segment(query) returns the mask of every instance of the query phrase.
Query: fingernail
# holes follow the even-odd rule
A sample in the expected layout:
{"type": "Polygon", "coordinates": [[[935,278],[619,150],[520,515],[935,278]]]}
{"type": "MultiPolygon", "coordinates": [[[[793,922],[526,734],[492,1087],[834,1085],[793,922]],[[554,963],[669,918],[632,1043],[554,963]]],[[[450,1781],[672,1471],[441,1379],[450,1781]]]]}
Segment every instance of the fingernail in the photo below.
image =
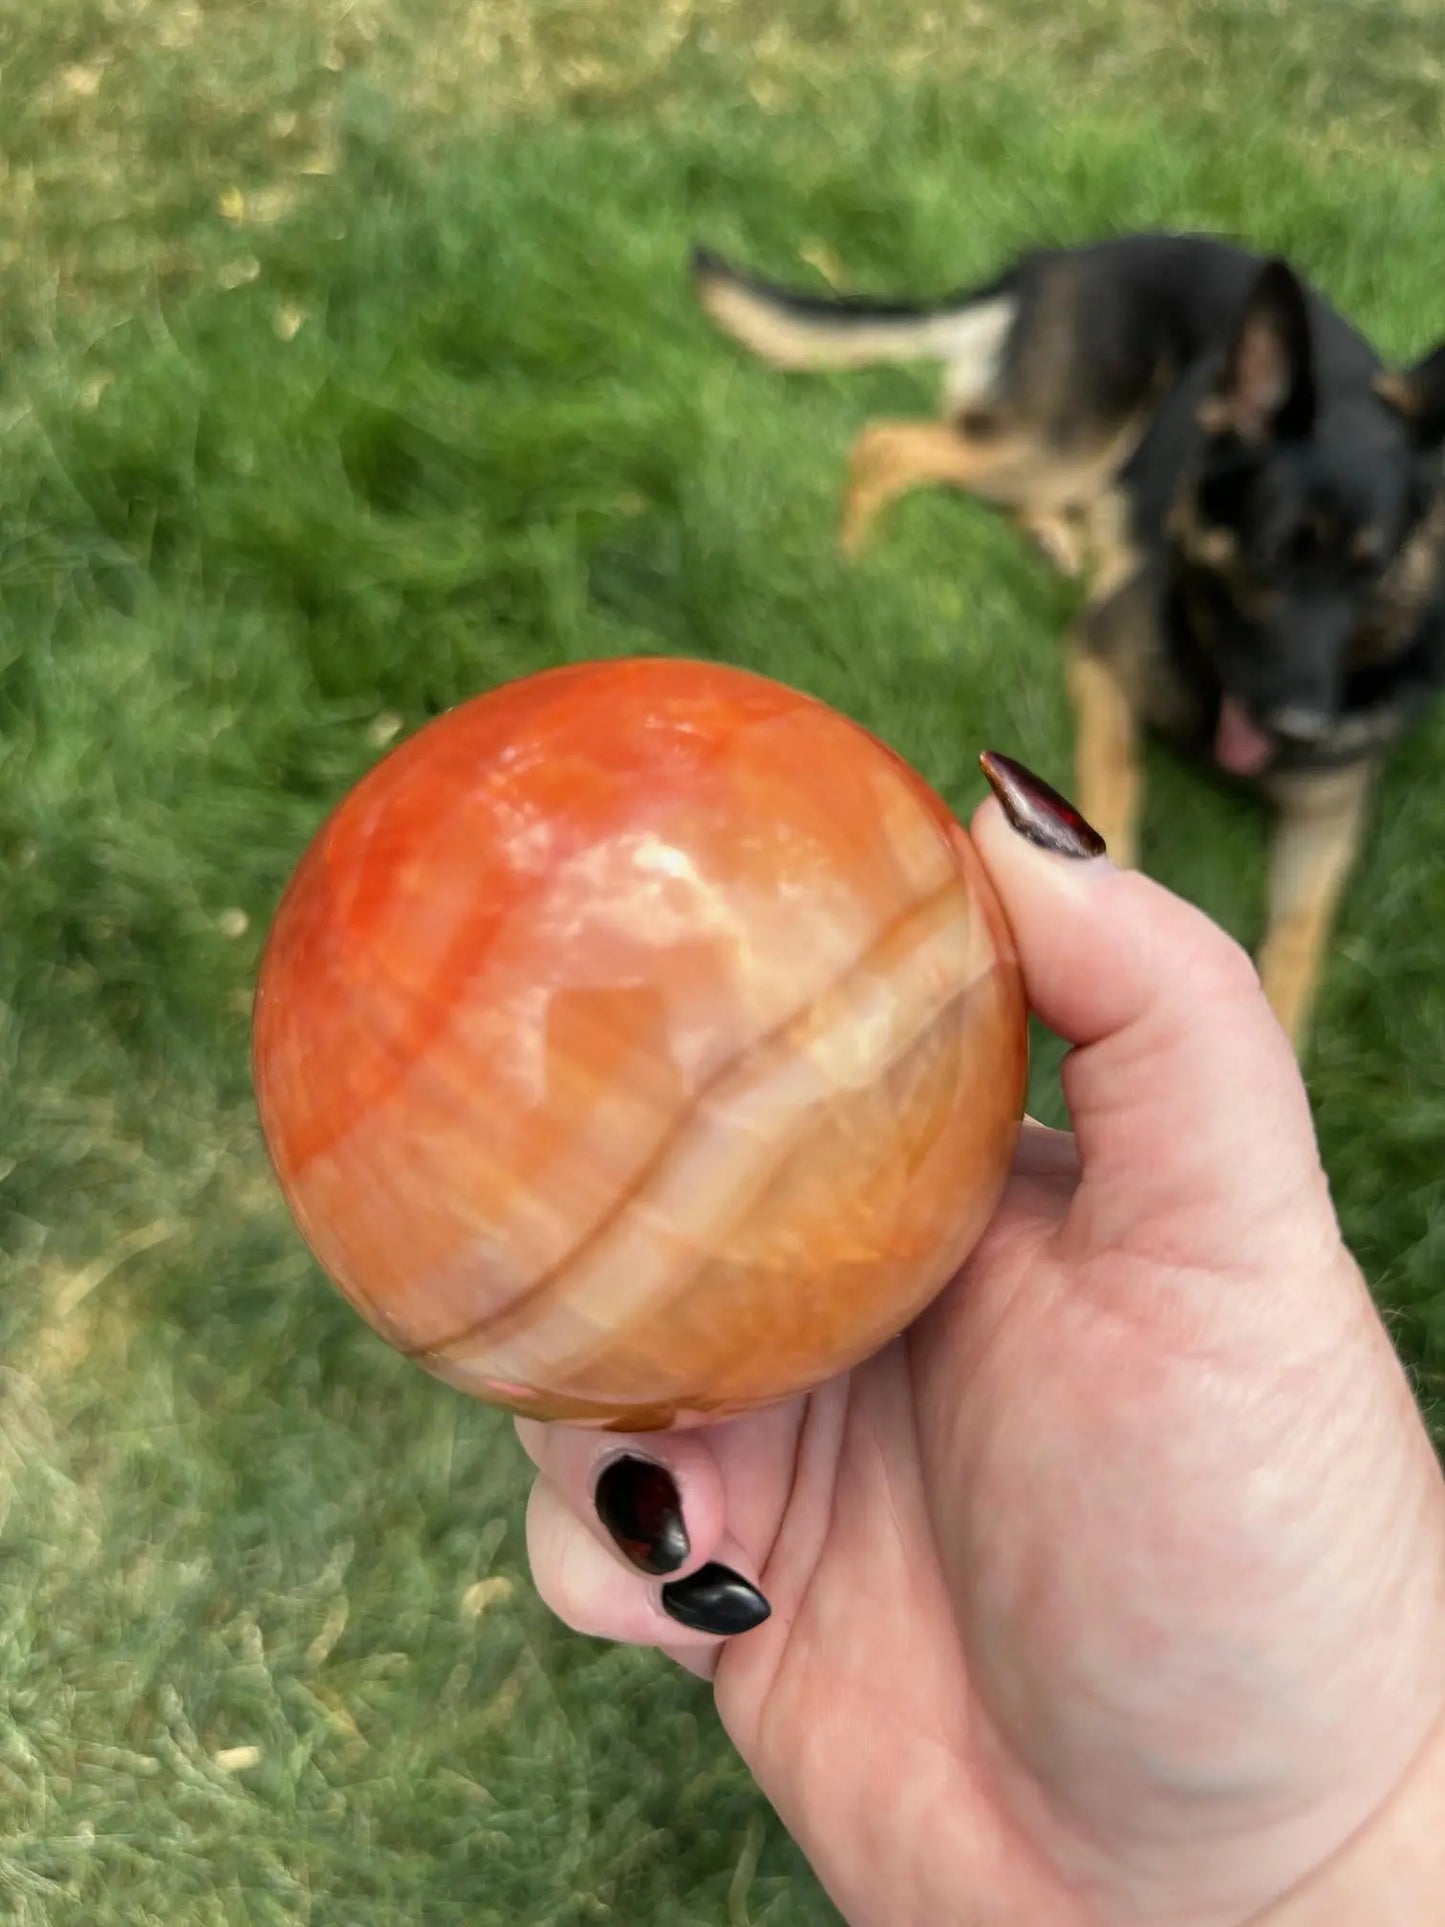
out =
{"type": "Polygon", "coordinates": [[[986,752],[980,759],[981,768],[1014,830],[1046,851],[1074,858],[1094,858],[1106,854],[1105,840],[1065,798],[1016,760],[994,752],[986,752]]]}
{"type": "Polygon", "coordinates": [[[690,1629],[714,1635],[735,1635],[755,1628],[770,1616],[771,1608],[763,1594],[732,1569],[715,1562],[704,1565],[684,1579],[664,1585],[661,1596],[664,1609],[676,1622],[690,1629]]]}
{"type": "Polygon", "coordinates": [[[676,1571],[688,1558],[690,1543],[683,1519],[680,1495],[671,1474],[659,1463],[625,1455],[606,1466],[598,1478],[593,1499],[601,1521],[623,1554],[644,1573],[660,1575],[676,1571]]]}

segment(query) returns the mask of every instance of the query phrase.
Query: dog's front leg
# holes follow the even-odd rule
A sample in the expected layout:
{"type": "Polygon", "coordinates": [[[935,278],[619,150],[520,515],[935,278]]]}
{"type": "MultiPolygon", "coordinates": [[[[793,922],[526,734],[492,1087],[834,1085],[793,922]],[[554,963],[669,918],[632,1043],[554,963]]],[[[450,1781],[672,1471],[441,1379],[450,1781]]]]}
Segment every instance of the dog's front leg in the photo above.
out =
{"type": "Polygon", "coordinates": [[[1067,687],[1075,715],[1076,802],[1079,809],[1105,840],[1111,859],[1122,867],[1133,867],[1137,859],[1138,826],[1142,794],[1142,769],[1138,723],[1133,702],[1113,666],[1082,637],[1077,635],[1068,644],[1067,687]]]}
{"type": "Polygon", "coordinates": [[[1268,788],[1279,813],[1272,843],[1266,933],[1259,955],[1259,971],[1268,1000],[1297,1051],[1303,1048],[1321,968],[1340,898],[1364,836],[1374,766],[1363,764],[1343,770],[1276,779],[1268,788]]]}

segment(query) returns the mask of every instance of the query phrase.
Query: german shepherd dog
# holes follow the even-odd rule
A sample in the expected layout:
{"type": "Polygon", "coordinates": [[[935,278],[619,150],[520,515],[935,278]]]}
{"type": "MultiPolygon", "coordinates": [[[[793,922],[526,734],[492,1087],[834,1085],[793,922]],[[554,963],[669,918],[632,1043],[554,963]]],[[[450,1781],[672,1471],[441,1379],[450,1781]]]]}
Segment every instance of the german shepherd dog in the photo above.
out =
{"type": "Polygon", "coordinates": [[[1275,1013],[1299,1049],[1340,894],[1359,849],[1373,776],[1382,757],[1445,683],[1445,343],[1412,369],[1392,369],[1288,264],[1204,235],[1144,234],[1028,254],[990,282],[929,305],[812,296],[773,286],[699,251],[693,281],[704,311],[746,348],[782,369],[843,369],[889,360],[934,360],[945,370],[942,420],[870,422],[854,442],[840,534],[845,552],[856,552],[883,507],[921,483],[960,489],[1010,514],[1063,570],[1088,578],[1083,609],[1067,646],[1067,684],[1076,720],[1076,801],[1122,864],[1134,862],[1141,791],[1139,740],[1146,729],[1261,791],[1277,810],[1260,974],[1275,1013]]]}

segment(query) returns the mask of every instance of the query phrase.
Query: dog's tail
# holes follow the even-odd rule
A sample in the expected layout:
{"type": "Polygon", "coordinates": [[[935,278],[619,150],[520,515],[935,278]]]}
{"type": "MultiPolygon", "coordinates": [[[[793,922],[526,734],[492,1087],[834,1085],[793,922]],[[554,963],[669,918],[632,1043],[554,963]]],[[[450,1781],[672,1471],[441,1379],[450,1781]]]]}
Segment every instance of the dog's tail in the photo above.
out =
{"type": "Polygon", "coordinates": [[[1015,312],[1010,276],[928,305],[845,296],[827,297],[790,291],[742,273],[708,250],[696,249],[692,261],[692,280],[701,307],[723,331],[771,365],[790,370],[831,370],[857,368],[887,361],[932,360],[955,366],[997,361],[1015,312]]]}

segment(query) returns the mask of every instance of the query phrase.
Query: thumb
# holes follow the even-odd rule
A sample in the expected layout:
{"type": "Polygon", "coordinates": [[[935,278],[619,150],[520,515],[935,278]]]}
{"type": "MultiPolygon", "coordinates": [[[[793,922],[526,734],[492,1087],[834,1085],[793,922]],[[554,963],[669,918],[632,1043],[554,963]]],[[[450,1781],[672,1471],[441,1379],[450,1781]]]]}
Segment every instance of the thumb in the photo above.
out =
{"type": "Polygon", "coordinates": [[[1295,1266],[1313,1234],[1334,1244],[1338,1237],[1306,1095],[1293,1051],[1271,1011],[1248,955],[1204,914],[1137,872],[1122,872],[1092,850],[1103,846],[1063,800],[1009,760],[989,756],[983,767],[1000,800],[985,802],[972,823],[975,844],[1012,926],[1031,1008],[1073,1048],[1064,1065],[1063,1087],[1077,1140],[1083,1177],[1077,1203],[1093,1245],[1140,1250],[1178,1265],[1257,1269],[1273,1248],[1287,1250],[1295,1266]]]}

